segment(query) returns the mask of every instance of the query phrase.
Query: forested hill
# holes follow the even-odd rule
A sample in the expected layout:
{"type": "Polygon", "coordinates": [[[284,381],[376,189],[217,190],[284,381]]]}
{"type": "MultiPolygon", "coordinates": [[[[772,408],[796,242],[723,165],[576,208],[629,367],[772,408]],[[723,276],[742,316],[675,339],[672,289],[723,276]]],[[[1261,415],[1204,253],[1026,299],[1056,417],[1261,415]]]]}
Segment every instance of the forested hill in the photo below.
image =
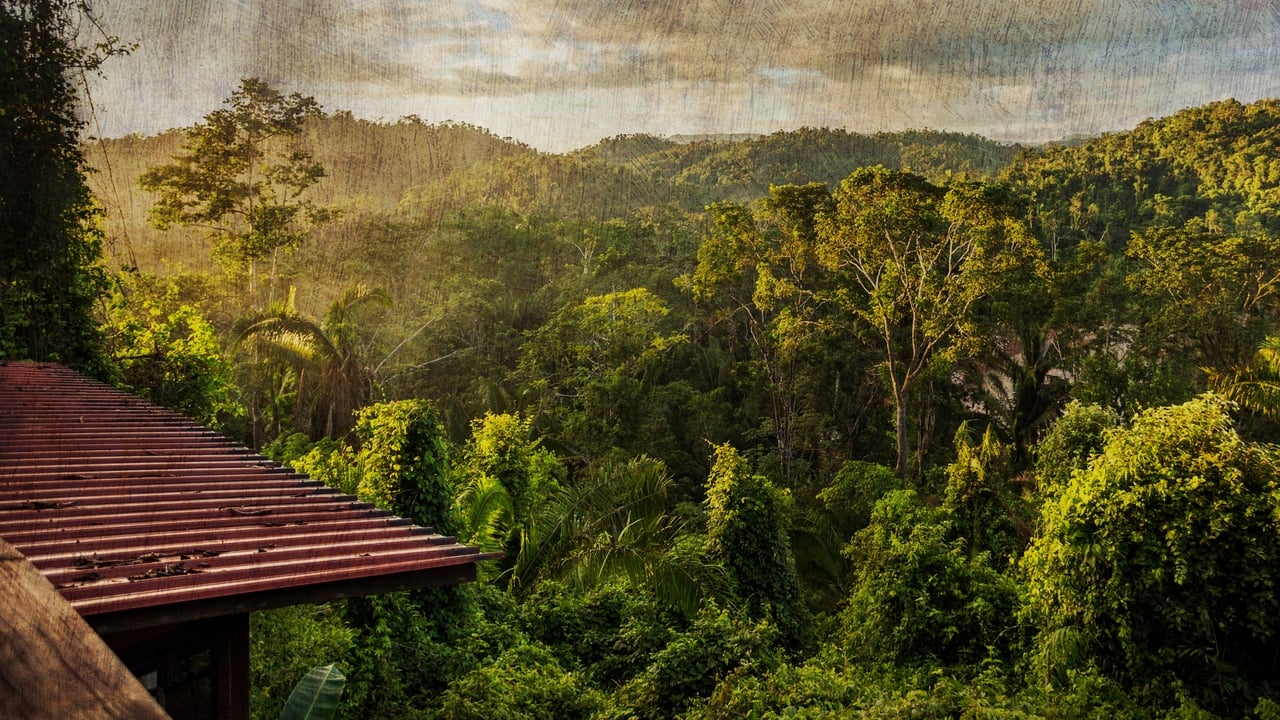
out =
{"type": "Polygon", "coordinates": [[[0,102],[0,359],[66,363],[204,424],[340,492],[495,554],[468,583],[252,613],[248,670],[253,719],[276,718],[308,669],[329,665],[347,677],[336,717],[404,719],[729,720],[744,717],[1280,720],[1280,102],[1218,102],[1077,143],[1019,150],[974,136],[924,131],[869,136],[814,128],[754,137],[617,137],[572,153],[547,154],[472,125],[364,121],[249,77],[191,129],[83,144],[74,80],[99,57],[75,46],[79,2],[1,3],[0,102]]]}
{"type": "Polygon", "coordinates": [[[1050,147],[1021,156],[1001,177],[1020,189],[1035,203],[1046,241],[1059,248],[1069,248],[1086,239],[1100,240],[1117,249],[1127,244],[1133,232],[1155,227],[1187,227],[1227,234],[1262,230],[1273,233],[1280,229],[1280,101],[1264,100],[1246,105],[1230,100],[1184,110],[1166,118],[1145,121],[1131,131],[1104,135],[1077,145],[1050,147]]]}
{"type": "Polygon", "coordinates": [[[667,180],[681,187],[694,188],[716,199],[750,200],[765,194],[771,185],[823,182],[832,187],[858,167],[881,165],[891,169],[909,169],[935,182],[957,175],[976,180],[996,175],[1012,161],[1020,148],[973,135],[923,130],[863,135],[837,129],[803,128],[762,137],[733,141],[704,140],[686,143],[644,135],[620,136],[606,140],[580,152],[581,156],[628,167],[647,177],[667,180]]]}
{"type": "MultiPolygon", "coordinates": [[[[482,208],[571,223],[597,223],[654,216],[654,208],[695,220],[706,205],[722,199],[753,203],[775,185],[822,182],[832,189],[855,168],[876,165],[913,171],[938,184],[958,179],[1000,179],[1033,204],[1035,229],[1052,255],[1063,256],[1084,240],[1103,242],[1113,252],[1123,251],[1135,231],[1172,227],[1219,232],[1278,229],[1280,102],[1225,102],[1190,109],[1134,128],[1073,144],[1030,149],[1004,145],[974,135],[929,131],[860,135],[841,130],[803,129],[759,137],[677,140],[646,135],[618,136],[569,154],[547,154],[477,127],[461,124],[430,124],[411,117],[392,123],[361,120],[344,111],[322,116],[308,123],[303,140],[327,174],[311,192],[316,201],[339,210],[339,219],[316,229],[285,271],[321,281],[299,286],[304,304],[318,311],[351,280],[382,281],[393,269],[362,259],[394,246],[386,234],[421,236],[482,208]]],[[[132,264],[148,271],[167,273],[177,266],[203,271],[214,267],[203,230],[178,225],[162,232],[148,224],[147,213],[156,197],[140,189],[136,179],[148,168],[167,162],[181,149],[182,132],[175,130],[153,137],[131,137],[94,142],[87,149],[91,188],[106,210],[105,228],[110,265],[132,264]]]]}
{"type": "MultiPolygon", "coordinates": [[[[305,142],[326,170],[326,180],[316,188],[317,200],[334,205],[350,218],[395,211],[407,191],[442,179],[489,161],[533,154],[532,149],[473,126],[461,124],[425,124],[411,117],[392,124],[371,122],[354,118],[350,113],[340,112],[313,121],[307,128],[305,142]]],[[[150,167],[170,161],[182,145],[182,131],[172,130],[157,136],[108,139],[92,143],[87,149],[91,188],[106,208],[108,238],[125,239],[141,265],[153,266],[162,258],[199,267],[207,261],[208,254],[198,232],[178,227],[164,233],[149,226],[146,214],[156,198],[138,187],[137,178],[150,167]]]]}
{"type": "MultiPolygon", "coordinates": [[[[496,206],[519,213],[596,220],[625,216],[637,208],[671,205],[691,212],[719,199],[746,201],[765,194],[770,185],[819,181],[833,186],[858,167],[881,165],[893,169],[908,168],[937,182],[953,175],[971,178],[993,177],[1013,160],[1018,148],[971,135],[926,131],[860,135],[841,130],[803,129],[749,139],[678,141],[650,136],[619,136],[569,154],[546,154],[478,127],[462,124],[429,124],[412,117],[391,123],[362,120],[342,111],[314,120],[306,130],[306,143],[328,176],[317,188],[317,199],[343,210],[345,220],[324,232],[320,242],[370,215],[387,213],[439,223],[460,210],[496,206]]],[[[128,238],[130,249],[141,265],[154,266],[162,257],[200,267],[204,257],[197,233],[180,229],[162,233],[147,225],[146,213],[154,199],[137,187],[136,178],[148,168],[171,160],[183,138],[175,129],[157,136],[101,140],[87,148],[93,190],[108,208],[108,235],[128,238]]]]}
{"type": "Polygon", "coordinates": [[[207,145],[184,154],[182,133],[99,142],[89,149],[95,189],[107,214],[109,290],[97,297],[106,357],[120,385],[213,426],[342,491],[506,556],[464,587],[253,616],[254,717],[277,717],[297,671],[332,662],[349,675],[341,717],[468,719],[526,717],[721,720],[743,717],[1280,718],[1280,361],[1280,102],[1215,103],[1074,144],[1018,149],[969,135],[925,131],[872,135],[814,129],[738,138],[616,137],[568,154],[544,153],[472,126],[360,121],[347,113],[301,117],[308,98],[284,96],[250,78],[228,100],[248,108],[207,145]],[[145,223],[149,204],[174,225],[162,234],[145,223]],[[259,117],[277,118],[271,142],[251,129],[259,117]]]}

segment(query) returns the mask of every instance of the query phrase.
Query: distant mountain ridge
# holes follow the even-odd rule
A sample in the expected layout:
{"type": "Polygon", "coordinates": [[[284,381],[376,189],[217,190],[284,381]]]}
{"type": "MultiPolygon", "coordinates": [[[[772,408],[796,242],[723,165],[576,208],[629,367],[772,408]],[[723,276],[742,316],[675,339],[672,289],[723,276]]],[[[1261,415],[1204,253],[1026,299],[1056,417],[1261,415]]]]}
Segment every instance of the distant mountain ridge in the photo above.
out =
{"type": "MultiPolygon", "coordinates": [[[[764,135],[680,136],[622,135],[567,154],[546,153],[472,125],[456,123],[432,124],[409,117],[393,123],[367,121],[342,110],[315,120],[306,129],[305,142],[329,175],[315,190],[317,200],[342,210],[343,221],[322,231],[319,243],[353,231],[364,218],[383,213],[436,225],[460,210],[495,206],[527,214],[598,220],[624,216],[640,207],[673,206],[692,212],[717,199],[748,201],[766,193],[770,185],[819,181],[834,185],[858,167],[879,164],[892,168],[909,168],[935,180],[953,176],[980,178],[994,176],[1011,162],[1019,149],[972,135],[927,131],[861,135],[841,130],[807,128],[764,135]]],[[[147,212],[154,199],[137,187],[136,178],[151,166],[169,161],[181,146],[182,131],[171,130],[156,136],[98,140],[87,146],[91,187],[107,209],[108,250],[128,261],[153,268],[169,259],[199,266],[208,260],[199,231],[177,228],[162,233],[147,224],[147,212]]]]}
{"type": "Polygon", "coordinates": [[[1073,144],[1054,144],[1020,157],[999,177],[1027,195],[1037,209],[1041,232],[1066,249],[1085,240],[1102,240],[1114,248],[1124,246],[1133,232],[1153,227],[1179,227],[1191,224],[1219,233],[1280,232],[1280,100],[1266,99],[1246,104],[1231,99],[1188,108],[1161,119],[1146,120],[1127,132],[1111,133],[1073,144]]]}
{"type": "Polygon", "coordinates": [[[713,198],[745,200],[764,195],[770,185],[821,181],[833,186],[858,167],[881,165],[894,169],[910,169],[937,182],[956,175],[976,179],[992,177],[1011,163],[1022,147],[1000,143],[975,135],[927,130],[865,135],[838,129],[804,128],[738,140],[698,140],[684,143],[648,135],[627,135],[610,138],[578,152],[581,156],[630,167],[645,176],[665,179],[681,187],[698,189],[713,198]]]}
{"type": "Polygon", "coordinates": [[[767,136],[762,133],[706,133],[704,134],[676,134],[662,136],[666,139],[678,144],[686,144],[696,142],[735,142],[755,140],[767,136]]]}

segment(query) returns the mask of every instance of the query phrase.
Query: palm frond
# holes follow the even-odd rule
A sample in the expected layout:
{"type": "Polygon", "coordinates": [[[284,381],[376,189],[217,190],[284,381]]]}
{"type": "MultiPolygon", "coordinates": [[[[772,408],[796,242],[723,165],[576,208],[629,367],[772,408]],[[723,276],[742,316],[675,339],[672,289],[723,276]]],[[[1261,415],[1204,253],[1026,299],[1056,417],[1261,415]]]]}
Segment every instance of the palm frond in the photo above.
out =
{"type": "Polygon", "coordinates": [[[642,586],[655,588],[660,596],[672,600],[680,609],[692,612],[709,589],[724,586],[715,568],[701,561],[696,553],[679,553],[679,541],[686,536],[684,523],[671,512],[670,495],[673,485],[662,462],[644,457],[602,466],[578,485],[559,488],[540,510],[511,572],[511,589],[518,595],[527,595],[541,580],[566,580],[582,586],[591,586],[622,575],[642,586]]]}
{"type": "Polygon", "coordinates": [[[369,307],[389,308],[392,304],[392,299],[386,291],[380,288],[372,288],[362,283],[357,283],[347,287],[341,296],[331,304],[321,324],[324,333],[338,345],[354,342],[356,331],[360,323],[362,313],[369,307]]]}
{"type": "Polygon", "coordinates": [[[250,347],[269,362],[286,367],[296,372],[298,377],[297,413],[313,437],[342,435],[352,427],[352,413],[366,402],[374,393],[374,373],[362,359],[355,345],[356,326],[359,308],[372,304],[388,305],[391,299],[384,291],[371,289],[363,285],[353,285],[331,306],[324,322],[320,323],[298,312],[294,307],[292,291],[286,303],[244,318],[236,324],[234,347],[250,347]]]}
{"type": "Polygon", "coordinates": [[[1280,419],[1280,377],[1276,378],[1238,379],[1224,389],[1224,395],[1241,406],[1270,419],[1280,419]]]}
{"type": "Polygon", "coordinates": [[[1262,341],[1250,362],[1245,365],[1221,370],[1205,369],[1210,387],[1242,407],[1271,419],[1280,418],[1280,336],[1274,335],[1267,337],[1262,341]]]}
{"type": "Polygon", "coordinates": [[[455,500],[455,505],[462,519],[462,540],[468,543],[475,544],[485,551],[505,550],[505,539],[509,533],[513,517],[513,509],[510,496],[500,481],[488,475],[481,475],[465,487],[455,500]]]}
{"type": "Polygon", "coordinates": [[[280,313],[260,318],[245,326],[238,334],[235,341],[237,345],[248,343],[258,344],[264,341],[273,341],[278,338],[290,337],[286,342],[296,347],[306,345],[310,347],[309,355],[322,362],[335,361],[341,354],[335,344],[315,322],[299,314],[280,313]]]}

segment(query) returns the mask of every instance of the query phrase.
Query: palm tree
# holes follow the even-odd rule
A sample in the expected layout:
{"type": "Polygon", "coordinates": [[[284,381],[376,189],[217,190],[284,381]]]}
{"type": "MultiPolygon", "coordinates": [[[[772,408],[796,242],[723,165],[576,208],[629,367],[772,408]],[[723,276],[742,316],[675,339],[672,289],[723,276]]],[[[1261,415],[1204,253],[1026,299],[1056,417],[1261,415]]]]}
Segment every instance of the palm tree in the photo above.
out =
{"type": "Polygon", "coordinates": [[[1246,365],[1219,370],[1206,370],[1211,388],[1243,407],[1271,420],[1280,419],[1280,335],[1270,335],[1263,340],[1252,358],[1246,365]]]}
{"type": "Polygon", "coordinates": [[[510,495],[499,479],[487,474],[479,474],[463,487],[455,499],[455,507],[460,523],[459,540],[465,543],[477,546],[484,551],[504,551],[507,547],[507,541],[516,523],[515,514],[510,495]]]}
{"type": "Polygon", "coordinates": [[[1013,337],[993,339],[980,355],[967,363],[974,404],[1014,447],[1014,462],[1021,470],[1030,463],[1029,451],[1045,428],[1058,417],[1069,396],[1069,384],[1058,371],[1063,362],[1062,351],[1056,338],[1045,328],[1022,326],[1013,337]]]}
{"type": "Polygon", "coordinates": [[[685,523],[671,512],[670,495],[674,485],[661,461],[642,456],[623,462],[611,462],[598,468],[574,486],[559,488],[542,504],[525,537],[509,575],[510,589],[518,596],[525,596],[543,580],[561,580],[588,587],[615,577],[626,577],[638,587],[654,588],[656,594],[691,616],[706,593],[720,594],[728,582],[723,569],[706,561],[699,553],[683,547],[681,542],[689,537],[685,523]]]}
{"type": "Polygon", "coordinates": [[[290,370],[296,379],[296,398],[295,411],[298,421],[306,420],[306,429],[313,438],[338,436],[348,434],[354,425],[353,412],[368,402],[374,391],[375,374],[367,362],[358,341],[360,320],[370,306],[390,306],[390,298],[384,291],[357,284],[348,288],[330,307],[319,323],[295,310],[292,290],[284,305],[250,316],[239,323],[236,345],[247,344],[268,360],[290,370]]]}

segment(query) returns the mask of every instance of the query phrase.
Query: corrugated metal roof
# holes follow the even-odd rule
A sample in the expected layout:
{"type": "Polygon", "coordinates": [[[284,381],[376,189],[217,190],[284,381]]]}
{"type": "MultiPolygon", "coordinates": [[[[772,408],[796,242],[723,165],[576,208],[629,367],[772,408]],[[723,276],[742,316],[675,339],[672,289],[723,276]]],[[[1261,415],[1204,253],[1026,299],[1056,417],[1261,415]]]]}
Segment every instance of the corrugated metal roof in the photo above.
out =
{"type": "Polygon", "coordinates": [[[0,536],[19,549],[84,617],[336,583],[449,571],[492,557],[304,477],[178,415],[55,364],[0,363],[0,536]]]}

